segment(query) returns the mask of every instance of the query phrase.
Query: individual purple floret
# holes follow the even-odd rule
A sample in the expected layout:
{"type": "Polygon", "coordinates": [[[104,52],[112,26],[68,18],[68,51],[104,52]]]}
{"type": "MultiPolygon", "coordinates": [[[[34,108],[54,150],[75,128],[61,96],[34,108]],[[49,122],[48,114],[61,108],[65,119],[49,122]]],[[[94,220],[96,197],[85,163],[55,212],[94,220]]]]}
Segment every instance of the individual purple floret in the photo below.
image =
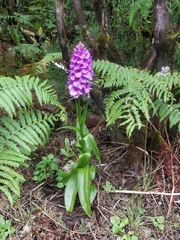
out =
{"type": "Polygon", "coordinates": [[[85,96],[90,97],[91,86],[91,82],[93,78],[94,73],[92,69],[92,57],[90,54],[89,50],[85,48],[83,44],[79,42],[74,49],[70,62],[70,67],[68,79],[68,85],[69,93],[72,98],[77,98],[82,95],[87,95],[85,96]]]}

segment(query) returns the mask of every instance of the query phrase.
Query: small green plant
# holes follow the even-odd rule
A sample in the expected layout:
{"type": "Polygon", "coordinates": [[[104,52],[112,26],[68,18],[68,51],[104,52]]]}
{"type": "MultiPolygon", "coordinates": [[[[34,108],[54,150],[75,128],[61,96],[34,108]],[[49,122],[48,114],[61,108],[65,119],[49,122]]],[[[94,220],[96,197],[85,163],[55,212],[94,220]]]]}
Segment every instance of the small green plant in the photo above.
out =
{"type": "Polygon", "coordinates": [[[157,216],[155,217],[150,217],[150,219],[152,223],[154,226],[155,227],[159,229],[160,230],[164,230],[165,219],[164,216],[157,216]]]}
{"type": "Polygon", "coordinates": [[[74,152],[71,150],[71,146],[70,142],[68,138],[65,138],[65,148],[61,148],[60,150],[61,154],[65,156],[64,160],[68,160],[72,158],[74,156],[74,152]]]}
{"type": "Polygon", "coordinates": [[[124,235],[120,238],[117,239],[128,240],[138,240],[138,238],[134,233],[134,231],[127,231],[129,232],[125,233],[125,227],[129,225],[130,225],[129,219],[125,216],[125,217],[121,219],[117,216],[114,216],[110,218],[110,221],[112,225],[112,232],[115,234],[119,233],[123,233],[124,235]]]}
{"type": "Polygon", "coordinates": [[[53,178],[53,174],[55,174],[58,169],[58,164],[57,166],[58,159],[55,158],[53,154],[50,154],[46,157],[42,157],[42,159],[35,167],[35,171],[33,173],[33,181],[34,181],[38,183],[44,181],[42,180],[47,180],[50,176],[51,180],[53,178]]]}
{"type": "Polygon", "coordinates": [[[11,226],[11,221],[9,220],[5,220],[3,216],[3,215],[0,214],[0,239],[2,240],[6,240],[7,236],[14,233],[15,231],[14,227],[11,226]]]}
{"type": "Polygon", "coordinates": [[[139,239],[135,234],[134,236],[134,231],[129,231],[128,233],[124,234],[122,238],[118,238],[117,240],[138,240],[139,239]]]}
{"type": "Polygon", "coordinates": [[[49,177],[52,180],[54,176],[56,177],[57,185],[58,188],[62,188],[64,187],[66,182],[66,178],[64,177],[63,179],[62,175],[62,171],[60,170],[59,169],[58,164],[57,166],[58,159],[55,158],[53,154],[50,154],[46,157],[42,157],[42,160],[35,166],[35,170],[33,173],[33,181],[37,182],[37,183],[41,182],[45,180],[47,181],[49,177]]]}
{"type": "Polygon", "coordinates": [[[142,221],[143,213],[144,215],[145,210],[146,209],[142,208],[142,199],[138,197],[139,198],[132,198],[128,200],[123,208],[122,215],[123,216],[127,216],[129,220],[130,226],[134,228],[133,229],[137,230],[139,226],[142,221]]]}
{"type": "Polygon", "coordinates": [[[117,189],[113,186],[112,185],[110,182],[111,181],[106,181],[105,185],[103,185],[103,189],[108,192],[109,191],[114,191],[117,189]]]}
{"type": "Polygon", "coordinates": [[[141,224],[144,211],[145,211],[142,207],[142,203],[141,198],[131,198],[133,199],[128,199],[130,200],[126,202],[124,207],[122,207],[122,209],[118,214],[118,216],[114,216],[110,218],[110,221],[112,225],[112,232],[115,234],[120,233],[124,235],[120,238],[118,239],[131,240],[135,240],[140,239],[136,236],[137,234],[136,233],[140,224],[141,224]]]}
{"type": "Polygon", "coordinates": [[[178,222],[174,222],[173,226],[174,224],[174,228],[178,229],[179,227],[179,223],[178,222]]]}
{"type": "Polygon", "coordinates": [[[121,219],[117,216],[114,216],[110,218],[110,221],[112,225],[112,232],[115,234],[120,232],[124,232],[124,227],[128,225],[129,225],[129,219],[126,217],[124,217],[124,218],[120,220],[121,219]]]}

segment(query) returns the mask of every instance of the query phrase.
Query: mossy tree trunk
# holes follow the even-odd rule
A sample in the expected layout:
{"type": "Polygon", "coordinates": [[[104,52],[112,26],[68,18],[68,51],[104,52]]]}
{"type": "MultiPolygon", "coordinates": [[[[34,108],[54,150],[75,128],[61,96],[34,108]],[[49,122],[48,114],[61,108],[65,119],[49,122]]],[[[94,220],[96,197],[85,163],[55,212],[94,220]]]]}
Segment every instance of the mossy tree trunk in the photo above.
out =
{"type": "Polygon", "coordinates": [[[147,62],[145,67],[152,73],[155,68],[157,72],[161,71],[162,67],[166,67],[166,66],[170,67],[170,68],[172,72],[173,64],[173,57],[175,49],[175,39],[171,37],[174,35],[173,29],[170,20],[170,16],[168,10],[168,0],[155,0],[154,3],[153,9],[154,13],[154,30],[153,28],[154,35],[154,39],[153,46],[151,52],[151,54],[147,62]]]}
{"type": "Polygon", "coordinates": [[[77,20],[82,32],[83,37],[86,42],[87,43],[90,50],[92,56],[94,60],[97,60],[99,58],[99,54],[97,44],[89,27],[85,19],[80,0],[74,0],[74,7],[76,12],[77,20]]]}
{"type": "Polygon", "coordinates": [[[170,20],[170,16],[168,10],[168,0],[155,0],[154,3],[154,46],[156,50],[156,69],[157,71],[161,71],[162,67],[169,66],[172,71],[173,63],[173,58],[175,47],[174,49],[175,44],[175,40],[172,38],[173,34],[173,29],[170,20]]]}
{"type": "Polygon", "coordinates": [[[14,7],[15,9],[15,4],[14,0],[6,0],[6,4],[8,12],[9,15],[12,16],[13,16],[15,11],[14,7]]]}
{"type": "MultiPolygon", "coordinates": [[[[168,0],[154,0],[153,12],[154,14],[154,40],[152,49],[150,57],[146,63],[146,68],[151,72],[155,71],[154,70],[154,69],[158,72],[162,71],[162,67],[169,67],[172,73],[173,67],[173,58],[175,50],[176,40],[177,39],[173,38],[174,32],[171,23],[170,19],[170,15],[168,11],[168,0]]],[[[158,117],[154,117],[152,121],[155,128],[159,130],[162,134],[163,130],[163,126],[161,126],[160,122],[158,117]]],[[[175,137],[177,133],[177,126],[174,126],[173,129],[169,130],[169,132],[170,136],[174,136],[175,137]]]]}
{"type": "Polygon", "coordinates": [[[69,56],[68,45],[67,41],[65,28],[64,23],[64,19],[63,2],[65,1],[61,0],[57,0],[55,1],[56,7],[56,15],[57,23],[58,33],[58,37],[62,53],[63,59],[67,67],[69,64],[69,56]]]}

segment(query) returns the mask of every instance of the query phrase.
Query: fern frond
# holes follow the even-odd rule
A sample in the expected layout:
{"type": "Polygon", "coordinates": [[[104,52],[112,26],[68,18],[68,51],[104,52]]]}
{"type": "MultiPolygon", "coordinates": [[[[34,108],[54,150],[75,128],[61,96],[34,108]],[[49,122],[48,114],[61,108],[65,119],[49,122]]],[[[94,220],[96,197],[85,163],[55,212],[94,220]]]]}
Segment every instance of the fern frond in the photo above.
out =
{"type": "Polygon", "coordinates": [[[150,121],[150,109],[153,109],[154,114],[158,114],[161,121],[165,120],[167,117],[170,121],[170,127],[176,124],[180,121],[179,117],[179,113],[178,104],[175,104],[175,96],[173,92],[178,95],[180,83],[180,73],[174,73],[173,75],[161,76],[156,75],[152,76],[145,70],[139,71],[136,69],[119,66],[116,64],[107,61],[99,60],[93,63],[93,67],[95,74],[98,79],[97,81],[104,87],[113,89],[109,96],[106,100],[106,109],[105,111],[106,115],[107,125],[113,124],[119,118],[121,122],[120,125],[125,125],[127,134],[131,134],[135,127],[141,128],[143,126],[142,117],[144,116],[146,120],[150,121]],[[177,86],[176,90],[173,86],[177,86]]]}
{"type": "Polygon", "coordinates": [[[19,197],[20,193],[20,182],[25,181],[24,177],[12,168],[16,168],[15,169],[21,165],[23,166],[27,166],[26,160],[30,159],[27,157],[31,152],[32,146],[44,145],[47,141],[49,137],[50,131],[53,126],[54,122],[52,120],[54,116],[52,114],[48,115],[43,115],[39,110],[36,114],[33,109],[27,110],[25,109],[22,113],[21,109],[18,114],[18,120],[9,117],[3,116],[0,120],[1,120],[0,133],[1,134],[0,139],[0,189],[8,198],[12,206],[13,200],[12,193],[19,197]]]}
{"type": "Polygon", "coordinates": [[[1,164],[0,165],[0,190],[7,196],[9,201],[10,201],[11,207],[13,204],[13,198],[12,193],[14,193],[18,198],[20,195],[20,188],[19,183],[25,181],[24,177],[11,168],[8,167],[3,164],[5,163],[1,164]]]}
{"type": "Polygon", "coordinates": [[[137,16],[137,13],[140,13],[143,18],[146,19],[147,19],[147,18],[150,13],[150,9],[152,8],[153,4],[154,1],[152,0],[136,0],[132,3],[131,3],[130,7],[129,16],[129,22],[131,27],[135,16],[137,16]]]}
{"type": "Polygon", "coordinates": [[[164,102],[172,101],[172,103],[175,99],[173,93],[171,92],[173,87],[177,84],[179,85],[180,83],[180,75],[178,74],[169,75],[163,76],[157,76],[157,74],[153,76],[152,75],[151,79],[146,78],[143,82],[149,88],[149,92],[157,98],[161,99],[162,98],[164,102]]]}
{"type": "Polygon", "coordinates": [[[166,103],[160,99],[158,99],[154,102],[154,106],[156,111],[160,117],[160,119],[161,123],[164,119],[168,119],[169,120],[169,124],[170,128],[177,124],[178,124],[178,130],[180,133],[180,103],[174,104],[173,105],[171,104],[166,103]]]}
{"type": "Polygon", "coordinates": [[[53,53],[47,53],[43,59],[44,60],[40,60],[43,62],[48,63],[54,60],[62,58],[62,56],[61,52],[55,52],[53,53]]]}
{"type": "MultiPolygon", "coordinates": [[[[30,159],[25,155],[14,150],[4,149],[2,151],[1,149],[0,156],[0,163],[2,163],[4,165],[12,167],[19,167],[20,165],[23,166],[27,167],[28,166],[26,162],[24,162],[30,159]]],[[[19,177],[20,179],[20,176],[19,177]]]]}
{"type": "Polygon", "coordinates": [[[27,76],[19,77],[17,75],[15,79],[14,79],[10,77],[0,77],[0,108],[3,108],[8,114],[11,118],[15,115],[16,115],[16,107],[20,109],[25,108],[26,110],[28,106],[33,106],[33,95],[35,91],[36,95],[36,96],[41,106],[43,104],[48,104],[56,106],[60,109],[60,117],[61,121],[65,122],[67,119],[65,108],[61,105],[58,99],[58,97],[54,90],[53,90],[52,86],[46,85],[48,83],[45,81],[43,82],[38,78],[27,76]]]}
{"type": "Polygon", "coordinates": [[[15,120],[5,116],[1,118],[1,121],[4,127],[0,127],[0,132],[2,135],[0,139],[0,154],[2,149],[6,148],[11,149],[17,152],[25,151],[30,153],[31,151],[31,147],[34,146],[43,145],[47,142],[50,131],[54,124],[52,120],[53,115],[45,115],[43,116],[39,110],[36,114],[33,109],[29,109],[31,110],[24,110],[23,115],[21,110],[18,115],[19,117],[18,121],[15,120]]]}
{"type": "Polygon", "coordinates": [[[43,82],[38,78],[28,76],[18,77],[18,76],[14,78],[8,77],[0,77],[0,107],[7,112],[9,116],[2,116],[0,119],[0,190],[5,194],[12,205],[14,200],[13,195],[19,198],[20,192],[20,183],[26,180],[24,178],[17,170],[18,166],[27,166],[26,162],[28,159],[33,147],[37,147],[40,145],[44,145],[49,139],[50,132],[54,125],[54,122],[60,119],[62,122],[66,122],[67,117],[65,109],[60,103],[57,95],[52,87],[47,85],[45,81],[43,82]],[[40,110],[35,110],[33,106],[35,100],[41,104],[46,104],[55,106],[59,108],[59,111],[55,114],[43,115],[40,110]]]}
{"type": "Polygon", "coordinates": [[[0,185],[0,191],[1,191],[5,194],[9,201],[11,205],[12,207],[13,205],[14,200],[12,195],[10,191],[5,187],[0,185]]]}

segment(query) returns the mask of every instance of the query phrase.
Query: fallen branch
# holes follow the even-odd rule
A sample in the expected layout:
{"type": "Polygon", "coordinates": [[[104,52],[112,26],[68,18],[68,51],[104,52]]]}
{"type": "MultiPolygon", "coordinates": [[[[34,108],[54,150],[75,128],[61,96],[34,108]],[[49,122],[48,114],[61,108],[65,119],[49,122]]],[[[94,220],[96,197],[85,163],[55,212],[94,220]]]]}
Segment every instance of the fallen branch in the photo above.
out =
{"type": "Polygon", "coordinates": [[[180,193],[172,193],[174,192],[170,193],[162,192],[148,191],[149,192],[145,191],[141,191],[125,190],[117,190],[113,191],[108,191],[108,193],[116,193],[131,194],[135,194],[150,195],[159,195],[174,196],[180,196],[180,193]]]}

